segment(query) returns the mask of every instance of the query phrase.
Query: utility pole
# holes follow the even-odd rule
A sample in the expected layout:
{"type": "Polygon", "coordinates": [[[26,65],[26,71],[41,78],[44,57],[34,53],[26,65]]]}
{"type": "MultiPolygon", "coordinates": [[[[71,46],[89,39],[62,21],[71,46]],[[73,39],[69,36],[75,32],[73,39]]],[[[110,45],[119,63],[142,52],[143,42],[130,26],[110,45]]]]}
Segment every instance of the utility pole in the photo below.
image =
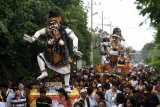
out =
{"type": "Polygon", "coordinates": [[[110,19],[110,34],[112,34],[112,21],[110,19]]]}
{"type": "Polygon", "coordinates": [[[93,24],[93,0],[91,0],[91,32],[92,34],[93,24]]]}
{"type": "Polygon", "coordinates": [[[102,13],[102,39],[104,35],[103,34],[103,10],[102,13]]]}
{"type": "MultiPolygon", "coordinates": [[[[91,16],[91,47],[90,45],[91,50],[90,55],[90,59],[91,63],[90,66],[93,67],[93,52],[94,42],[93,43],[94,39],[93,24],[93,15],[97,14],[98,12],[93,13],[93,0],[91,0],[91,14],[90,12],[91,16]]],[[[100,4],[101,6],[101,3],[100,4]]]]}
{"type": "Polygon", "coordinates": [[[91,50],[90,57],[91,65],[89,66],[93,67],[93,0],[91,0],[91,47],[90,45],[91,50]]]}

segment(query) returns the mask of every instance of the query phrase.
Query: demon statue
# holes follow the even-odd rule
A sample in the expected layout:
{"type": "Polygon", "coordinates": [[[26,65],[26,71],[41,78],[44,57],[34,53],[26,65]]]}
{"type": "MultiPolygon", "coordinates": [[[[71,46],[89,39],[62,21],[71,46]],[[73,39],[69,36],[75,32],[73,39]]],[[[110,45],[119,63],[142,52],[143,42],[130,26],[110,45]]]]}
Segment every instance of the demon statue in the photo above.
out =
{"type": "Polygon", "coordinates": [[[48,75],[46,68],[46,66],[53,71],[55,71],[60,74],[63,74],[64,76],[64,86],[66,91],[71,91],[70,88],[69,84],[70,78],[70,60],[68,45],[68,39],[72,39],[73,43],[73,53],[81,57],[82,55],[83,54],[79,51],[78,50],[78,39],[72,30],[67,27],[62,26],[61,24],[61,20],[62,20],[61,16],[58,12],[50,11],[48,17],[47,22],[47,26],[36,32],[32,37],[25,34],[24,35],[24,40],[29,42],[32,43],[38,39],[40,35],[45,35],[47,36],[46,45],[44,52],[40,53],[39,54],[37,57],[38,62],[41,73],[41,74],[38,78],[37,76],[37,80],[41,80],[47,77],[48,75]]]}
{"type": "Polygon", "coordinates": [[[122,41],[126,41],[125,40],[121,34],[121,32],[120,28],[116,27],[117,28],[114,28],[113,32],[114,33],[109,36],[107,36],[103,38],[103,42],[101,43],[100,44],[101,50],[100,52],[102,56],[102,64],[108,64],[112,66],[113,67],[115,67],[117,64],[119,55],[121,55],[124,51],[124,47],[122,41]]]}

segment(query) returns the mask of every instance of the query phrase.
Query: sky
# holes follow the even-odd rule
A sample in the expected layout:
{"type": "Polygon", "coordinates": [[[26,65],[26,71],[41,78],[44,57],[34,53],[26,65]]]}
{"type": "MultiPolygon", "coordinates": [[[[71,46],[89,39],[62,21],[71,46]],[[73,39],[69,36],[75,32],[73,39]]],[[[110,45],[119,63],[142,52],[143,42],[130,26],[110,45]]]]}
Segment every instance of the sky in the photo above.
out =
{"type": "MultiPolygon", "coordinates": [[[[147,16],[145,17],[144,17],[141,15],[139,15],[139,10],[136,9],[136,4],[134,4],[135,0],[93,0],[93,14],[98,12],[98,14],[92,15],[93,17],[93,28],[95,28],[97,27],[101,29],[102,27],[102,10],[103,12],[103,29],[109,33],[113,33],[111,32],[115,27],[119,27],[121,29],[123,37],[125,38],[125,46],[130,46],[134,48],[136,50],[141,50],[145,44],[150,42],[154,40],[153,35],[155,34],[155,30],[149,26],[150,22],[149,18],[142,26],[139,26],[140,23],[145,21],[147,16]],[[113,25],[111,26],[107,26],[107,24],[113,25]]],[[[91,11],[90,13],[91,7],[91,0],[83,0],[84,2],[84,6],[87,10],[88,8],[88,27],[92,26],[91,25],[91,11]]]]}

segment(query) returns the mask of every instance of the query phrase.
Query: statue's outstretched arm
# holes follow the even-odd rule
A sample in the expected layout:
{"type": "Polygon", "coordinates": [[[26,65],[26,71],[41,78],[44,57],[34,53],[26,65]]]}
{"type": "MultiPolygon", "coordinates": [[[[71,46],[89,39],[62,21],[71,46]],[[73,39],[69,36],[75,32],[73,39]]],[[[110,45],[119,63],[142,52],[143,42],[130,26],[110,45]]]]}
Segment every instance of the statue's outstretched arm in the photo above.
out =
{"type": "Polygon", "coordinates": [[[77,37],[71,29],[67,28],[65,29],[70,39],[71,38],[73,41],[73,50],[74,54],[75,54],[81,57],[82,55],[83,54],[79,51],[78,50],[78,38],[77,37]]]}
{"type": "Polygon", "coordinates": [[[42,29],[37,31],[34,35],[33,37],[32,35],[32,37],[26,34],[25,33],[23,39],[28,42],[32,43],[39,38],[40,35],[44,35],[46,33],[46,29],[44,28],[42,29]]]}
{"type": "Polygon", "coordinates": [[[78,38],[77,37],[71,29],[67,28],[66,27],[66,31],[70,39],[71,38],[73,41],[73,50],[76,49],[78,50],[78,38]]]}

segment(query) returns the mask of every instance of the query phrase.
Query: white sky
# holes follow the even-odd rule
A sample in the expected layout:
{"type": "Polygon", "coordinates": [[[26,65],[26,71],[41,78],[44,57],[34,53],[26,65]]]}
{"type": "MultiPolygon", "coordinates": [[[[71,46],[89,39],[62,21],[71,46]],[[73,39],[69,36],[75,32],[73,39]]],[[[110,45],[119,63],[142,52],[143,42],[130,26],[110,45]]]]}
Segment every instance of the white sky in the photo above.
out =
{"type": "MultiPolygon", "coordinates": [[[[135,0],[93,0],[93,13],[98,12],[98,14],[94,15],[93,16],[93,28],[99,27],[101,30],[102,26],[102,10],[103,12],[103,22],[104,24],[108,24],[112,23],[113,26],[112,29],[108,26],[104,25],[104,31],[110,32],[113,28],[118,27],[121,29],[122,33],[122,34],[126,40],[125,42],[126,46],[131,46],[135,49],[137,50],[141,50],[145,44],[150,42],[153,41],[153,36],[155,31],[151,28],[149,26],[149,20],[147,20],[146,24],[143,24],[143,25],[139,27],[139,24],[145,20],[147,18],[145,18],[140,15],[139,16],[139,12],[136,8],[136,4],[134,4],[135,0]]],[[[91,24],[90,22],[91,16],[90,8],[91,0],[83,0],[85,4],[83,5],[86,6],[88,5],[88,11],[89,9],[88,16],[88,25],[90,28],[91,24]]]]}

